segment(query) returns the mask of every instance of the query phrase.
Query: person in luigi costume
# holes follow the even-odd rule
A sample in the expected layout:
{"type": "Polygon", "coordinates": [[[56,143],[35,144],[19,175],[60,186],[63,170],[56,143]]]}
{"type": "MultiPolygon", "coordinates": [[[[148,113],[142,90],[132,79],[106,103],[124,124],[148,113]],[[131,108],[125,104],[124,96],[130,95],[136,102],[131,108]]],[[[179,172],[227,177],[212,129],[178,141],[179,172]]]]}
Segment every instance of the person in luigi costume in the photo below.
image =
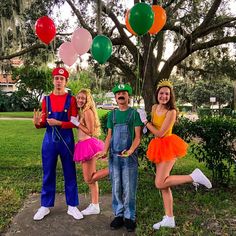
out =
{"type": "Polygon", "coordinates": [[[42,146],[42,156],[43,178],[41,197],[41,206],[36,213],[33,218],[36,221],[41,220],[50,213],[50,208],[54,207],[56,188],[56,168],[58,156],[60,156],[63,170],[65,186],[65,191],[66,203],[68,207],[67,213],[77,220],[81,219],[84,217],[77,207],[79,205],[78,196],[78,190],[77,185],[75,163],[73,162],[74,140],[72,129],[74,125],[70,120],[72,116],[77,116],[77,110],[76,99],[68,93],[65,90],[69,75],[68,71],[64,68],[60,67],[56,67],[52,72],[53,82],[54,87],[52,92],[49,96],[45,96],[42,102],[42,112],[34,110],[34,115],[33,122],[36,128],[46,128],[42,146]]]}
{"type": "Polygon", "coordinates": [[[108,132],[106,137],[104,150],[98,154],[100,158],[106,156],[109,150],[109,169],[112,185],[112,206],[115,217],[110,224],[111,229],[118,229],[124,225],[127,229],[128,232],[134,232],[136,225],[136,195],[137,187],[138,165],[138,156],[137,149],[140,143],[141,137],[141,129],[143,125],[140,119],[139,113],[134,109],[129,106],[129,101],[132,94],[132,88],[127,84],[118,84],[111,90],[115,94],[115,98],[118,105],[118,109],[115,109],[108,114],[107,126],[108,132]]]}

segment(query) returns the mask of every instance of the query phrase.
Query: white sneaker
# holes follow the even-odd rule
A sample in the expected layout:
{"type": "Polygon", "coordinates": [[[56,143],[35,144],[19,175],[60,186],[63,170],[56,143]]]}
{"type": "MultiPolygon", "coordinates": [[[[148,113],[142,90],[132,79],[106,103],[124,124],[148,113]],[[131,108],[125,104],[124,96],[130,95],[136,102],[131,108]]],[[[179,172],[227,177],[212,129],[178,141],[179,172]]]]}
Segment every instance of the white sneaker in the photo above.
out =
{"type": "Polygon", "coordinates": [[[67,213],[72,216],[73,216],[74,219],[78,220],[83,218],[83,215],[82,214],[77,207],[73,206],[68,206],[68,210],[67,213]]]}
{"type": "Polygon", "coordinates": [[[209,179],[203,174],[201,170],[197,168],[197,169],[194,170],[190,175],[193,180],[193,182],[203,185],[209,189],[212,188],[212,185],[209,179]]]}
{"type": "Polygon", "coordinates": [[[35,220],[41,220],[47,215],[50,213],[50,209],[47,207],[41,206],[36,213],[33,218],[35,220]]]}
{"type": "Polygon", "coordinates": [[[153,227],[155,230],[159,230],[161,226],[162,227],[166,227],[173,228],[175,227],[175,222],[174,217],[163,216],[163,217],[162,221],[159,222],[153,225],[153,227]]]}
{"type": "Polygon", "coordinates": [[[98,214],[100,213],[100,209],[99,204],[96,204],[96,205],[92,203],[86,208],[86,209],[81,212],[83,215],[87,215],[98,214]]]}

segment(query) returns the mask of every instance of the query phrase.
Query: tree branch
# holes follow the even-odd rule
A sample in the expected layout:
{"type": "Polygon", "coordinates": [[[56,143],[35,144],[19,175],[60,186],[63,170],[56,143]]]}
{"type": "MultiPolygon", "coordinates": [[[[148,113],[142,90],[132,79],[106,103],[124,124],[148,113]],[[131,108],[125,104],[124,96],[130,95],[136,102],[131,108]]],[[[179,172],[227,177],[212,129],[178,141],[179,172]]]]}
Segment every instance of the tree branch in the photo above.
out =
{"type": "Polygon", "coordinates": [[[211,7],[202,23],[194,30],[192,34],[195,37],[193,38],[198,38],[202,31],[203,30],[208,27],[210,23],[213,19],[215,15],[215,14],[219,7],[222,1],[223,0],[215,0],[211,7]]]}
{"type": "Polygon", "coordinates": [[[236,36],[230,36],[232,37],[228,37],[217,39],[211,40],[207,42],[203,43],[196,44],[192,46],[192,52],[204,49],[210,48],[216,46],[222,45],[223,44],[232,43],[236,43],[236,36]]]}
{"type": "Polygon", "coordinates": [[[178,0],[180,1],[171,0],[170,2],[163,6],[163,8],[167,10],[167,15],[173,15],[173,13],[175,13],[180,7],[184,2],[186,0],[178,0]],[[176,2],[175,6],[173,8],[169,7],[175,2],[176,2]]]}
{"type": "Polygon", "coordinates": [[[55,35],[62,36],[70,36],[74,33],[73,32],[71,33],[58,33],[55,35]]]}
{"type": "MultiPolygon", "coordinates": [[[[156,56],[157,63],[157,67],[159,67],[163,54],[164,42],[164,35],[163,33],[159,33],[159,36],[157,50],[157,58],[156,56]]],[[[155,42],[156,41],[152,42],[155,43],[155,42]]]]}
{"type": "MultiPolygon", "coordinates": [[[[138,59],[138,55],[136,46],[134,45],[125,32],[124,29],[125,26],[119,22],[118,18],[116,16],[113,12],[114,11],[109,11],[109,10],[106,5],[102,3],[102,9],[104,13],[108,13],[107,14],[111,19],[114,23],[118,30],[120,34],[120,39],[122,39],[122,40],[121,44],[125,45],[128,48],[130,52],[133,56],[135,61],[139,60],[138,59]]],[[[111,41],[117,44],[118,41],[116,40],[111,39],[111,41]]]]}
{"type": "Polygon", "coordinates": [[[71,0],[66,0],[66,1],[69,5],[75,14],[81,24],[81,26],[89,31],[93,36],[94,37],[96,36],[92,28],[89,27],[84,20],[79,10],[79,9],[76,8],[74,4],[71,0]]]}
{"type": "Polygon", "coordinates": [[[191,66],[187,66],[183,64],[179,63],[177,66],[179,69],[183,69],[185,71],[192,71],[200,73],[198,74],[203,74],[207,72],[210,72],[208,71],[204,68],[205,69],[199,68],[198,68],[191,66]]]}
{"type": "Polygon", "coordinates": [[[163,6],[164,9],[167,8],[171,5],[173,5],[171,4],[175,2],[175,0],[171,0],[163,6]]]}
{"type": "MultiPolygon", "coordinates": [[[[204,28],[200,31],[199,31],[197,35],[194,32],[192,37],[194,38],[195,41],[196,37],[198,37],[199,38],[205,36],[218,29],[222,29],[221,28],[226,26],[230,26],[230,23],[234,23],[232,22],[236,21],[236,17],[229,17],[231,18],[227,18],[221,22],[214,24],[213,24],[208,27],[204,28]]],[[[232,27],[235,27],[235,24],[232,24],[232,27]]]]}
{"type": "Polygon", "coordinates": [[[32,46],[22,50],[22,51],[17,52],[9,55],[4,56],[0,56],[0,61],[6,59],[13,59],[11,58],[17,57],[32,51],[42,48],[46,49],[47,47],[47,45],[43,44],[36,44],[32,45],[32,46]]]}
{"type": "Polygon", "coordinates": [[[189,34],[180,26],[176,26],[171,24],[167,22],[167,23],[163,28],[162,30],[168,30],[173,31],[177,34],[179,34],[184,37],[187,37],[185,36],[189,34]]]}
{"type": "Polygon", "coordinates": [[[112,55],[109,60],[109,62],[113,64],[122,70],[125,74],[129,74],[130,76],[131,77],[137,78],[136,77],[136,76],[133,72],[133,70],[129,67],[127,63],[124,62],[118,58],[112,55]]]}

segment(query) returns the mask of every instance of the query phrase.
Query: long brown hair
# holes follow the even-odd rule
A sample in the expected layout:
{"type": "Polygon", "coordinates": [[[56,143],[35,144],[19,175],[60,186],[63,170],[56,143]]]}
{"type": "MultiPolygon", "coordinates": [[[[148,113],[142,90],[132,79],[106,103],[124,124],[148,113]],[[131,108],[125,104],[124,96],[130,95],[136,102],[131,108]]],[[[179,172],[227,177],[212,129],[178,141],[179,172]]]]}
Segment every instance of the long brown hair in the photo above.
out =
{"type": "Polygon", "coordinates": [[[178,110],[176,106],[175,96],[174,92],[172,88],[168,86],[159,86],[156,91],[155,94],[155,99],[157,104],[159,104],[158,98],[158,94],[161,88],[166,87],[170,89],[170,100],[165,104],[165,108],[168,110],[173,110],[174,108],[177,112],[178,110]]]}

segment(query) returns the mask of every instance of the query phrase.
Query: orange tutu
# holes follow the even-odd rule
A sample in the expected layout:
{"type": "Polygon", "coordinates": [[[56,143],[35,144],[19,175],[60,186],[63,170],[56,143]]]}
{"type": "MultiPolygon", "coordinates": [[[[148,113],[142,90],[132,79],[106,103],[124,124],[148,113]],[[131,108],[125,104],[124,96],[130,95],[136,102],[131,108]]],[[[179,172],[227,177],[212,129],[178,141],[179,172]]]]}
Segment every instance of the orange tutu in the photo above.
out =
{"type": "Polygon", "coordinates": [[[188,144],[182,139],[178,136],[174,134],[161,138],[153,138],[148,145],[147,156],[150,161],[156,163],[173,160],[174,158],[178,158],[183,157],[185,156],[187,152],[188,144]]]}

